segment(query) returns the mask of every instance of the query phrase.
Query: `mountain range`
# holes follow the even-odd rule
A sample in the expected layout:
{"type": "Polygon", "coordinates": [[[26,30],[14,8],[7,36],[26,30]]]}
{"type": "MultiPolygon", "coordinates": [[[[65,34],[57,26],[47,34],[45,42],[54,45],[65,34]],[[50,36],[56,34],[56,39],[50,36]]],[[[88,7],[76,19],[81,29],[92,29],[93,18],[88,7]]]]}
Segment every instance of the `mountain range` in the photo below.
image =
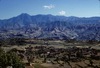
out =
{"type": "Polygon", "coordinates": [[[9,19],[0,20],[0,38],[8,38],[19,37],[30,38],[45,39],[45,38],[52,39],[69,39],[86,40],[100,40],[100,17],[87,17],[89,18],[83,17],[76,17],[72,16],[68,17],[64,16],[55,16],[50,14],[46,15],[40,15],[42,14],[36,15],[34,15],[32,16],[26,13],[23,13],[15,17],[13,17],[9,19]]]}

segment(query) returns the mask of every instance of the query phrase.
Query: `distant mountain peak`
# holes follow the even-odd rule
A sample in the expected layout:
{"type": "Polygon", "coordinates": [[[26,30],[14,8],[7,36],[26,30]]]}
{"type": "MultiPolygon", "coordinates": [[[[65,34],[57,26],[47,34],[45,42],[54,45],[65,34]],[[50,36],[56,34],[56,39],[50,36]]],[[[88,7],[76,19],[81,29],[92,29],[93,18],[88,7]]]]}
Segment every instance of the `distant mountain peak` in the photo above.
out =
{"type": "Polygon", "coordinates": [[[35,15],[30,15],[26,13],[23,13],[15,17],[8,19],[4,20],[0,20],[0,34],[1,36],[5,36],[10,37],[12,33],[13,34],[15,35],[20,34],[24,36],[30,38],[28,37],[35,38],[33,37],[40,38],[52,38],[67,39],[71,39],[73,38],[83,40],[88,39],[86,40],[95,39],[99,39],[100,41],[100,17],[95,17],[85,18],[72,16],[68,17],[64,16],[57,16],[56,14],[56,16],[49,14],[45,15],[41,14],[35,15]]]}
{"type": "Polygon", "coordinates": [[[30,16],[30,15],[26,13],[23,13],[19,15],[17,16],[30,16]]]}

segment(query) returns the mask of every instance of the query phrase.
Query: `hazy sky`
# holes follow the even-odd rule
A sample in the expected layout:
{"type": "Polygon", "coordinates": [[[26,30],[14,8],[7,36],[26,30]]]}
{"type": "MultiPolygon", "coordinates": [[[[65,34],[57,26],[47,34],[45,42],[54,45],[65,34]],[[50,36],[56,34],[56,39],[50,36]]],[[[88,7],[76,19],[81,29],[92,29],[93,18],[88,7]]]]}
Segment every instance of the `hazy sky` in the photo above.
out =
{"type": "Polygon", "coordinates": [[[23,13],[27,13],[31,15],[43,14],[47,14],[60,15],[71,16],[86,17],[96,16],[100,16],[100,4],[99,0],[0,0],[0,19],[4,19],[19,15],[19,14],[23,13]]]}

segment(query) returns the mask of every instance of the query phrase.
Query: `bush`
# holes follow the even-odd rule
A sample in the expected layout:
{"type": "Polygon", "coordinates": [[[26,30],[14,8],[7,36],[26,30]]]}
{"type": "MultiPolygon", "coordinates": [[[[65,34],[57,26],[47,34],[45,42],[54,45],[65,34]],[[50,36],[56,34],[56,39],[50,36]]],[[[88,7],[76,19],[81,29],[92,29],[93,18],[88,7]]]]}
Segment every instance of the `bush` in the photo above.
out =
{"type": "Polygon", "coordinates": [[[21,61],[19,57],[17,56],[18,55],[12,52],[7,53],[5,52],[1,49],[0,50],[0,68],[7,68],[7,66],[12,66],[12,68],[25,68],[25,66],[21,61]]]}

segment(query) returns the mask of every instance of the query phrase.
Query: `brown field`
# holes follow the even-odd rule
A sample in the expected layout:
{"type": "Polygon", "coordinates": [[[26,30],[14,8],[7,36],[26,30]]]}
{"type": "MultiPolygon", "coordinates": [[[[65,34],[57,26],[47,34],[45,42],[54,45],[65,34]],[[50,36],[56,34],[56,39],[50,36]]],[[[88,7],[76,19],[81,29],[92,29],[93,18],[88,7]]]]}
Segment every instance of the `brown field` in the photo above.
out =
{"type": "MultiPolygon", "coordinates": [[[[53,40],[48,41],[38,40],[31,40],[33,43],[31,44],[28,43],[28,44],[20,46],[15,45],[11,46],[10,45],[8,46],[2,46],[3,49],[7,52],[14,49],[18,50],[16,51],[20,53],[17,54],[21,54],[25,56],[24,57],[22,61],[23,62],[26,64],[26,63],[30,63],[30,65],[26,65],[26,68],[99,68],[100,66],[100,59],[96,60],[98,59],[91,59],[90,56],[92,53],[90,52],[98,51],[98,54],[94,55],[94,54],[92,55],[96,57],[96,55],[100,57],[100,45],[99,43],[91,44],[86,43],[82,42],[81,43],[79,42],[70,43],[63,41],[60,40],[54,41],[55,40],[51,41],[53,40]],[[69,57],[73,58],[67,61],[61,60],[60,59],[55,61],[53,60],[57,58],[56,56],[61,57],[59,58],[63,58],[63,56],[66,56],[65,60],[66,59],[68,59],[67,54],[68,56],[69,52],[73,55],[75,55],[74,57],[72,56],[69,57]],[[85,58],[76,57],[76,54],[73,54],[79,52],[82,50],[83,55],[84,54],[85,58]],[[29,59],[31,59],[30,62],[27,60],[27,56],[29,57],[33,57],[31,58],[29,59]],[[84,52],[86,51],[83,50],[91,50],[85,53],[87,54],[85,56],[84,52]],[[43,47],[43,52],[38,54],[37,52],[41,52],[41,50],[43,47]],[[54,57],[49,57],[49,58],[47,57],[49,53],[50,56],[53,55],[54,57]],[[28,52],[28,55],[27,55],[24,53],[28,52]],[[45,57],[46,59],[45,63],[44,61],[43,63],[45,57]],[[72,48],[77,48],[76,50],[72,48]],[[51,48],[53,51],[50,51],[51,48]],[[53,52],[54,50],[56,52],[53,52]],[[77,60],[75,59],[77,58],[77,60]],[[93,49],[95,50],[92,50],[93,49]],[[22,52],[23,51],[25,52],[22,52]],[[74,51],[76,52],[73,52],[74,51]],[[87,57],[88,56],[90,57],[87,57]]],[[[26,40],[29,42],[31,41],[29,40],[26,40]]]]}

